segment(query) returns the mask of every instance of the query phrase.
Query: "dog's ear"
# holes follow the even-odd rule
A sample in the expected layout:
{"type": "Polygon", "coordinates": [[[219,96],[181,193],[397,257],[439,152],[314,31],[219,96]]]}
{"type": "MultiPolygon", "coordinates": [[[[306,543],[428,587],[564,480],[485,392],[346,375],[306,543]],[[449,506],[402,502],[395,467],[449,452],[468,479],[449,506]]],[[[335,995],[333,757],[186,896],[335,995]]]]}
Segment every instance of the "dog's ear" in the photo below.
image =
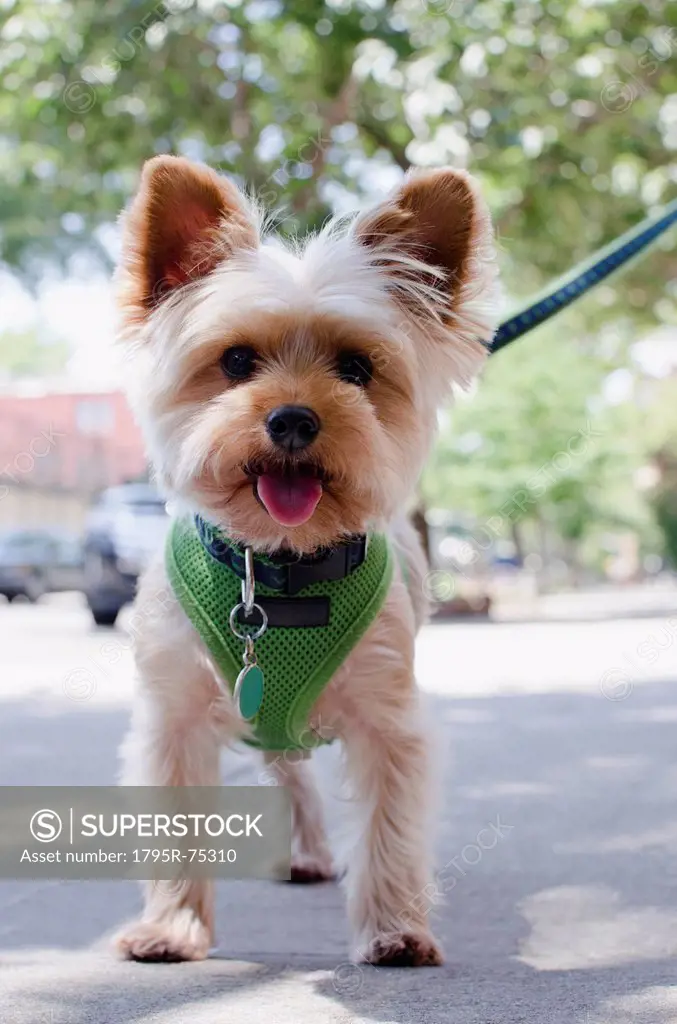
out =
{"type": "Polygon", "coordinates": [[[144,164],[139,188],[123,220],[123,246],[118,274],[120,303],[132,319],[142,319],[166,297],[178,288],[207,274],[220,262],[239,250],[258,246],[258,234],[254,218],[245,198],[236,187],[209,168],[179,157],[157,156],[144,164]]]}
{"type": "Polygon", "coordinates": [[[473,179],[463,171],[444,168],[422,172],[413,172],[388,200],[358,218],[353,229],[356,238],[371,250],[373,261],[386,271],[396,297],[414,313],[430,314],[447,323],[467,300],[469,292],[483,291],[482,277],[495,278],[495,264],[490,217],[473,179]]]}

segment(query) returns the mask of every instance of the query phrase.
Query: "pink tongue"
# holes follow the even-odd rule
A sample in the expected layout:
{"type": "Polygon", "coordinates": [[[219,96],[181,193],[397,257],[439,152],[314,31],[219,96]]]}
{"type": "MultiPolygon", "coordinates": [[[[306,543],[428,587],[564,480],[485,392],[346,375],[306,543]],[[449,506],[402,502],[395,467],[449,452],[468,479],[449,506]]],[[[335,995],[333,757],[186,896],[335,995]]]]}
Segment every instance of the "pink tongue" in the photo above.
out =
{"type": "Polygon", "coordinates": [[[322,496],[322,484],[318,479],[301,476],[282,477],[265,474],[258,478],[257,485],[258,496],[271,517],[281,525],[291,527],[298,526],[308,521],[313,514],[322,496]]]}

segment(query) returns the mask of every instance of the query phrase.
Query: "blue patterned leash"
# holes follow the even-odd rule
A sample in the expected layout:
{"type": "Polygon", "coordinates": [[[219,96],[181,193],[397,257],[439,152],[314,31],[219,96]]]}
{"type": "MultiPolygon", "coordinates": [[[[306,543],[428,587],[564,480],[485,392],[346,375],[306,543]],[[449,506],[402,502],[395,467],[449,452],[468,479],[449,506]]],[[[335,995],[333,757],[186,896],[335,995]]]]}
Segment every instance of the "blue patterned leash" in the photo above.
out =
{"type": "Polygon", "coordinates": [[[541,324],[566,307],[641,253],[677,222],[677,200],[673,200],[658,217],[646,219],[603,248],[548,288],[524,308],[503,322],[499,327],[489,347],[490,353],[494,353],[541,324]]]}

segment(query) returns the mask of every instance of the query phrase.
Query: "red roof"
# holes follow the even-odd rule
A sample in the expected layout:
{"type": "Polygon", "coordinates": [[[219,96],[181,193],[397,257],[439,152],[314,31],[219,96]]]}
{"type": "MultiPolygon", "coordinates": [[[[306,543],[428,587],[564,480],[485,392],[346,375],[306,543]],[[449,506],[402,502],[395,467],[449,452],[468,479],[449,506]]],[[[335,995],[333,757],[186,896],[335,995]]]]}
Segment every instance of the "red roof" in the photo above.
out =
{"type": "Polygon", "coordinates": [[[0,478],[41,486],[54,486],[88,492],[143,476],[147,465],[141,437],[122,391],[83,393],[52,393],[33,396],[0,395],[0,478]]]}

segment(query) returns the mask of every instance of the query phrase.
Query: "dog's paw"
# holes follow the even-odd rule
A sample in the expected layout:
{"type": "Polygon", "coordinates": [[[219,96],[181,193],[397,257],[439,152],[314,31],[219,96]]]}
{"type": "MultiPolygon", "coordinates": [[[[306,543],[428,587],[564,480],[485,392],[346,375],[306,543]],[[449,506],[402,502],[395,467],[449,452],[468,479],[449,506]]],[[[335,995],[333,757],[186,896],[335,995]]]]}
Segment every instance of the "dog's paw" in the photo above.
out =
{"type": "Polygon", "coordinates": [[[335,880],[336,873],[329,855],[294,854],[292,858],[290,880],[291,884],[316,884],[335,880]]]}
{"type": "Polygon", "coordinates": [[[204,960],[208,954],[210,946],[210,935],[208,930],[191,911],[184,909],[170,919],[155,922],[149,921],[140,921],[130,924],[113,939],[114,948],[119,956],[128,960],[148,962],[172,962],[204,960]]]}
{"type": "Polygon", "coordinates": [[[381,933],[371,940],[361,954],[362,958],[368,963],[379,966],[402,967],[438,966],[443,963],[442,951],[432,936],[428,933],[390,932],[392,933],[381,933]]]}

